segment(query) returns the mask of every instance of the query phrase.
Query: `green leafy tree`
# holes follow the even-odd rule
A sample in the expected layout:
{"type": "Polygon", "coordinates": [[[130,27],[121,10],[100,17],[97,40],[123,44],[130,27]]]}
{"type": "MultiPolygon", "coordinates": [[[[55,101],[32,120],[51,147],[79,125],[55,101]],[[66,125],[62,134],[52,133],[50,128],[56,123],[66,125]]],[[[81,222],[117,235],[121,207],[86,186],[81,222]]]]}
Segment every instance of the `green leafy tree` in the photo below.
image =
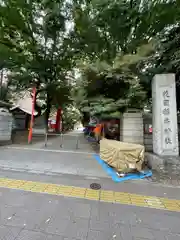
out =
{"type": "Polygon", "coordinates": [[[80,122],[81,118],[81,114],[80,114],[79,110],[72,105],[66,105],[66,106],[64,109],[62,118],[63,116],[63,129],[64,131],[73,129],[75,124],[79,122],[80,122]]]}
{"type": "Polygon", "coordinates": [[[99,59],[102,61],[106,61],[109,63],[113,61],[117,54],[134,54],[139,46],[146,44],[166,27],[180,19],[179,8],[180,4],[179,1],[170,0],[164,0],[160,1],[154,0],[123,0],[125,1],[99,0],[91,1],[85,0],[77,1],[75,11],[74,18],[76,34],[77,37],[76,42],[80,44],[76,47],[81,49],[86,57],[91,59],[99,59]]]}
{"type": "Polygon", "coordinates": [[[180,26],[178,22],[177,23],[165,29],[156,37],[154,54],[153,54],[140,64],[139,64],[138,68],[139,74],[141,77],[143,82],[147,89],[149,89],[149,96],[151,96],[151,82],[155,74],[168,73],[175,73],[176,75],[176,85],[177,101],[177,105],[178,111],[180,108],[180,79],[179,81],[180,73],[180,59],[179,55],[180,51],[180,26]]]}
{"type": "MultiPolygon", "coordinates": [[[[82,71],[82,82],[80,87],[76,89],[75,96],[75,101],[77,102],[77,106],[81,109],[82,112],[88,112],[92,115],[104,116],[110,115],[114,117],[119,117],[120,113],[124,112],[128,108],[143,108],[143,102],[146,98],[146,93],[143,89],[139,82],[139,80],[136,75],[132,74],[130,70],[125,63],[121,58],[116,58],[113,65],[109,65],[104,62],[97,62],[94,64],[85,65],[82,71]]],[[[139,56],[140,60],[144,57],[139,56]]]]}
{"type": "Polygon", "coordinates": [[[37,95],[42,93],[45,98],[46,104],[46,122],[47,124],[52,104],[53,105],[60,105],[70,101],[69,97],[70,93],[70,86],[67,72],[72,66],[72,60],[73,52],[69,41],[71,29],[67,30],[67,24],[71,17],[68,3],[60,0],[51,1],[47,0],[43,1],[35,0],[25,1],[27,0],[19,0],[15,1],[11,0],[1,2],[0,7],[0,49],[3,49],[4,56],[3,59],[8,65],[11,71],[10,78],[17,89],[26,89],[35,85],[37,89],[37,95]]]}
{"type": "Polygon", "coordinates": [[[78,44],[84,54],[82,59],[84,67],[81,66],[82,72],[81,86],[78,86],[76,92],[76,99],[81,110],[93,114],[117,114],[124,111],[128,107],[142,107],[148,103],[150,96],[149,76],[143,73],[147,67],[146,62],[154,56],[156,51],[156,38],[178,21],[180,16],[179,7],[179,1],[165,1],[167,0],[157,1],[153,0],[149,1],[113,1],[109,0],[99,1],[77,1],[76,10],[76,14],[74,17],[77,41],[78,44]]]}

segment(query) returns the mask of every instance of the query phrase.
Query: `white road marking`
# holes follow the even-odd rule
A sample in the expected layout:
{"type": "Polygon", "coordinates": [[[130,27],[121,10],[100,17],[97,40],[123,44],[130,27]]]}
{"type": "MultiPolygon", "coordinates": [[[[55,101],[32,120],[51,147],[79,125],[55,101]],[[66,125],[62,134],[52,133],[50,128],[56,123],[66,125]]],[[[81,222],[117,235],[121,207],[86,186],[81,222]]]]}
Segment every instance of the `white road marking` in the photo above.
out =
{"type": "Polygon", "coordinates": [[[47,149],[35,148],[19,147],[3,147],[3,149],[11,149],[20,150],[35,151],[49,152],[62,153],[66,153],[79,154],[92,155],[96,153],[92,152],[87,152],[79,151],[65,150],[61,150],[47,149]]]}
{"type": "Polygon", "coordinates": [[[96,177],[92,177],[89,176],[85,177],[85,179],[90,180],[100,180],[100,178],[96,177]]]}

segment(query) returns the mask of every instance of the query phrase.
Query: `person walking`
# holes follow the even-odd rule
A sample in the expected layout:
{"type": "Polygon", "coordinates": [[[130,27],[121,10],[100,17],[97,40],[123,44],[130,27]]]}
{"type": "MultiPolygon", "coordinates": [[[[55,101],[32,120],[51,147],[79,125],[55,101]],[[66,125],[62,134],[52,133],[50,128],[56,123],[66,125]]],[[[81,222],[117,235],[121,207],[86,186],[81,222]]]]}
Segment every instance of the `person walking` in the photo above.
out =
{"type": "Polygon", "coordinates": [[[95,128],[94,131],[95,138],[98,144],[100,142],[102,133],[103,131],[103,124],[102,123],[98,123],[95,128]]]}

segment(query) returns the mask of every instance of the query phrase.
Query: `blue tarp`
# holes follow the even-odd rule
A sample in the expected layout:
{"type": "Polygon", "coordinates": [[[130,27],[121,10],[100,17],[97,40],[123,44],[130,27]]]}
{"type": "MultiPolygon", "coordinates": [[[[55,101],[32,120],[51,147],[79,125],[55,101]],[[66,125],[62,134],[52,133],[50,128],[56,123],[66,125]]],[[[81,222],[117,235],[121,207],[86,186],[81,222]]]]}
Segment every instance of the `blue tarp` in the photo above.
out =
{"type": "Polygon", "coordinates": [[[152,176],[152,172],[151,170],[147,170],[142,173],[129,173],[127,174],[123,177],[119,177],[114,169],[107,164],[107,163],[102,160],[98,154],[94,154],[94,156],[97,161],[102,167],[106,173],[110,176],[111,176],[112,180],[115,182],[121,182],[129,180],[133,180],[142,179],[147,177],[151,177],[152,176]]]}
{"type": "Polygon", "coordinates": [[[96,142],[98,141],[94,138],[90,136],[87,137],[88,142],[96,142]]]}

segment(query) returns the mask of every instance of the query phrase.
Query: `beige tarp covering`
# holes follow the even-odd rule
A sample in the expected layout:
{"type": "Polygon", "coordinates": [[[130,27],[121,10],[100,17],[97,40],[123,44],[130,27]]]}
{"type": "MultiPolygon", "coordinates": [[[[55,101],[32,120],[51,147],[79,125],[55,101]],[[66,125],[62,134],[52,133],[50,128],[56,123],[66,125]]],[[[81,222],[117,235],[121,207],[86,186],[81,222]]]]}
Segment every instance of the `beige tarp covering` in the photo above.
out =
{"type": "Polygon", "coordinates": [[[125,172],[130,172],[135,169],[139,171],[143,170],[142,169],[142,165],[144,161],[144,153],[145,151],[144,146],[136,144],[121,142],[113,140],[102,139],[100,142],[100,155],[101,159],[105,161],[107,163],[112,167],[116,169],[117,170],[115,171],[127,173],[125,172]]]}

